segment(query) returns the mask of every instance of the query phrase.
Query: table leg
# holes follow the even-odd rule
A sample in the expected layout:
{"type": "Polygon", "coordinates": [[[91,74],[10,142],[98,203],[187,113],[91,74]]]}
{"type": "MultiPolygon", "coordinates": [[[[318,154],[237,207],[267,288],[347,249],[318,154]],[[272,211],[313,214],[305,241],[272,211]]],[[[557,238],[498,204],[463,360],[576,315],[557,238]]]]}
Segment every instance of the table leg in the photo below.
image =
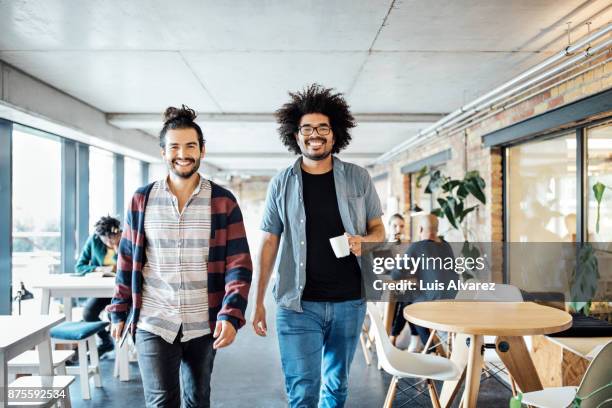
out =
{"type": "Polygon", "coordinates": [[[8,404],[8,367],[4,351],[0,351],[0,387],[2,387],[0,394],[0,408],[5,408],[8,404]]]}
{"type": "Polygon", "coordinates": [[[116,358],[118,362],[118,374],[120,381],[130,381],[129,370],[129,345],[126,340],[121,348],[116,346],[116,358]]]}
{"type": "Polygon", "coordinates": [[[50,304],[50,293],[49,289],[43,289],[42,293],[41,306],[41,314],[43,315],[47,315],[49,314],[50,304]]]}
{"type": "Polygon", "coordinates": [[[510,337],[498,337],[496,340],[496,351],[502,361],[515,381],[519,388],[523,393],[541,390],[543,389],[541,382],[526,345],[523,337],[519,336],[514,336],[510,337]]]}
{"type": "MultiPolygon", "coordinates": [[[[450,407],[453,402],[456,395],[460,388],[465,377],[465,373],[467,365],[469,351],[466,342],[468,335],[464,334],[456,334],[453,342],[450,360],[458,367],[462,373],[460,379],[453,381],[445,381],[440,394],[440,403],[442,407],[446,408],[450,407]]],[[[450,337],[451,333],[448,334],[450,337]]]]}
{"type": "Polygon", "coordinates": [[[72,321],[72,298],[70,297],[65,297],[63,298],[64,306],[64,313],[66,317],[66,321],[72,321]]]}
{"type": "Polygon", "coordinates": [[[46,340],[38,345],[39,363],[39,374],[42,376],[53,376],[53,366],[52,357],[51,344],[49,336],[49,333],[46,334],[46,340]]]}
{"type": "Polygon", "coordinates": [[[484,336],[478,335],[470,335],[469,357],[467,366],[465,390],[464,391],[464,407],[471,408],[476,408],[482,370],[483,358],[483,354],[484,336]]]}

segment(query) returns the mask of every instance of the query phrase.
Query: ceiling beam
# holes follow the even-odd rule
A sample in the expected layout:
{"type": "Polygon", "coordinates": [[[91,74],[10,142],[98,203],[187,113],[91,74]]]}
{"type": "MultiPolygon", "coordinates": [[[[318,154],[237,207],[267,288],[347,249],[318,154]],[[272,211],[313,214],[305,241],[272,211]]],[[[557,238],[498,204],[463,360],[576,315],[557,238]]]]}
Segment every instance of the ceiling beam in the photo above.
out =
{"type": "MultiPolygon", "coordinates": [[[[354,115],[357,123],[433,123],[445,116],[441,113],[358,113],[354,115]]],[[[125,129],[144,129],[159,128],[162,124],[162,115],[153,113],[108,113],[106,116],[108,123],[114,126],[125,129]]],[[[212,113],[200,112],[198,115],[198,121],[205,122],[228,123],[275,123],[276,119],[273,113],[212,113]]]]}

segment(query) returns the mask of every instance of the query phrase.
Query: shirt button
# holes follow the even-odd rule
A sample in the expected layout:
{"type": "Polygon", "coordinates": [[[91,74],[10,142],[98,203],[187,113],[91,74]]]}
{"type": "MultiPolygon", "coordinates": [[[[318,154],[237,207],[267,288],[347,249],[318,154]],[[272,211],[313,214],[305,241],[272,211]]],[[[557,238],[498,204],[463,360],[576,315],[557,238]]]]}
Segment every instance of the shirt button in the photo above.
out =
{"type": "Polygon", "coordinates": [[[301,245],[304,245],[304,241],[301,241],[301,245]]]}
{"type": "Polygon", "coordinates": [[[304,219],[300,219],[300,222],[303,223],[304,221],[304,219]]]}
{"type": "Polygon", "coordinates": [[[302,261],[300,264],[300,266],[303,266],[304,265],[302,261]]]}

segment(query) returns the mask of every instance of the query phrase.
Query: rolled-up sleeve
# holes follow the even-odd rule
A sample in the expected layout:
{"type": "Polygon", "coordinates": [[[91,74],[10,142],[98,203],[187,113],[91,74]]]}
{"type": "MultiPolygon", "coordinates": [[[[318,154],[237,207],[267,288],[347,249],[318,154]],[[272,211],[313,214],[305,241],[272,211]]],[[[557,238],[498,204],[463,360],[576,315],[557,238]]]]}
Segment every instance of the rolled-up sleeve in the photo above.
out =
{"type": "Polygon", "coordinates": [[[364,168],[365,188],[365,194],[366,220],[369,221],[373,219],[380,218],[383,214],[382,206],[378,195],[374,186],[374,184],[368,172],[364,168]]]}
{"type": "Polygon", "coordinates": [[[278,208],[276,200],[278,196],[278,178],[273,178],[269,183],[263,216],[260,229],[266,232],[279,236],[282,234],[284,228],[278,208]]]}

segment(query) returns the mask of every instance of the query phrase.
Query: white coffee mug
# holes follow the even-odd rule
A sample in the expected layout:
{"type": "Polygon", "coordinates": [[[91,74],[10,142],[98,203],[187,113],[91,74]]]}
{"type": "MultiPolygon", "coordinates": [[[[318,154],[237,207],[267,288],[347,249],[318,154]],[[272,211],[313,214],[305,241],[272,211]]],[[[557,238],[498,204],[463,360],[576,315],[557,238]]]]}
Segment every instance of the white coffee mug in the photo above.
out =
{"type": "Polygon", "coordinates": [[[345,234],[340,236],[334,237],[329,239],[331,245],[333,250],[336,257],[339,258],[345,257],[350,255],[350,251],[348,238],[345,234]]]}

